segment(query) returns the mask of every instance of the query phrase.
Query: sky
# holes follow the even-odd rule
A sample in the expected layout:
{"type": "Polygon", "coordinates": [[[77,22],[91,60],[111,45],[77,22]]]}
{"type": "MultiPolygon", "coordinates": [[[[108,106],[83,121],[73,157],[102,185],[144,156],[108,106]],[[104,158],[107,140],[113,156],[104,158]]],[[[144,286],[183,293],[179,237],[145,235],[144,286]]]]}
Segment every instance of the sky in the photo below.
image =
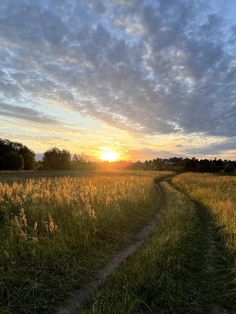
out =
{"type": "Polygon", "coordinates": [[[54,146],[67,149],[74,153],[85,153],[92,159],[98,158],[103,151],[116,151],[123,160],[140,160],[174,156],[236,159],[236,0],[104,0],[0,0],[0,137],[22,142],[39,154],[54,146]]]}

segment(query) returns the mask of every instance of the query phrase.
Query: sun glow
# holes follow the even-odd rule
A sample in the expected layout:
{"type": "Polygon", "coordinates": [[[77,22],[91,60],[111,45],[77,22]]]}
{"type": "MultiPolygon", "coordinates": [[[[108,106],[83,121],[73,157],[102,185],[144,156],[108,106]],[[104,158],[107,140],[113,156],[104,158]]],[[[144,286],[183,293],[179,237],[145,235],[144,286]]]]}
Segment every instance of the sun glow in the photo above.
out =
{"type": "Polygon", "coordinates": [[[104,161],[108,161],[110,162],[117,161],[119,158],[119,154],[117,152],[111,151],[104,151],[106,152],[102,152],[100,156],[100,159],[104,161]]]}

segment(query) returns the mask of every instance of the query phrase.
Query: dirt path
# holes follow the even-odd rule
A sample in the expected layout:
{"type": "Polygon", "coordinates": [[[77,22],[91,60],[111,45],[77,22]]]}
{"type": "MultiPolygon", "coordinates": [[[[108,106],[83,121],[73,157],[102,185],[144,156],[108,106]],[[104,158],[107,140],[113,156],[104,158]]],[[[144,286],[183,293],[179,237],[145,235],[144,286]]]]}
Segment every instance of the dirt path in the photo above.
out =
{"type": "MultiPolygon", "coordinates": [[[[182,194],[186,199],[190,199],[193,204],[199,209],[197,210],[202,212],[198,213],[202,216],[202,223],[206,223],[206,227],[205,234],[204,233],[205,241],[204,239],[206,253],[205,254],[204,263],[204,267],[206,275],[206,276],[210,281],[214,278],[215,274],[215,261],[214,261],[217,249],[217,244],[215,238],[215,231],[216,227],[214,224],[212,216],[207,213],[206,209],[200,206],[194,201],[184,192],[177,188],[170,182],[168,182],[172,188],[182,194]]],[[[216,304],[211,304],[209,310],[208,314],[227,314],[227,310],[220,306],[216,304]]],[[[210,283],[208,280],[208,284],[210,283]]]]}
{"type": "MultiPolygon", "coordinates": [[[[215,231],[215,227],[212,221],[213,220],[209,220],[207,228],[206,237],[206,242],[207,250],[205,258],[206,272],[209,278],[211,277],[213,278],[216,276],[215,271],[214,258],[216,254],[216,250],[217,244],[215,240],[215,234],[214,236],[215,231]]],[[[210,313],[208,314],[227,314],[227,310],[220,306],[216,304],[212,304],[211,306],[210,313]]]]}
{"type": "MultiPolygon", "coordinates": [[[[65,305],[60,307],[57,311],[57,314],[71,314],[75,313],[84,302],[102,285],[103,285],[107,278],[124,262],[127,258],[138,250],[154,231],[157,221],[158,221],[162,211],[160,207],[157,213],[152,220],[148,223],[136,234],[135,239],[136,237],[136,242],[132,244],[114,256],[112,260],[102,269],[98,272],[93,280],[86,284],[82,285],[80,289],[72,292],[70,297],[67,301],[65,305]]],[[[159,184],[156,184],[156,187],[162,199],[163,193],[161,188],[159,184]]]]}
{"type": "MultiPolygon", "coordinates": [[[[82,285],[80,289],[72,292],[69,298],[64,305],[57,310],[57,314],[72,314],[77,313],[82,304],[88,300],[105,282],[122,263],[126,261],[126,259],[137,251],[151,235],[155,229],[156,225],[165,206],[166,196],[159,183],[155,184],[160,196],[160,204],[162,208],[158,208],[158,213],[135,235],[135,242],[114,256],[108,264],[96,274],[92,281],[86,284],[82,285]]],[[[207,214],[206,209],[199,207],[196,202],[190,199],[187,194],[177,188],[167,178],[160,182],[167,182],[170,187],[175,191],[181,194],[185,198],[189,200],[198,207],[199,215],[201,215],[202,223],[206,223],[206,229],[204,233],[205,252],[204,265],[206,276],[212,279],[215,275],[214,270],[215,270],[214,259],[217,244],[215,241],[215,227],[211,218],[207,214]]],[[[227,314],[226,310],[217,304],[211,304],[208,310],[208,314],[227,314]]]]}

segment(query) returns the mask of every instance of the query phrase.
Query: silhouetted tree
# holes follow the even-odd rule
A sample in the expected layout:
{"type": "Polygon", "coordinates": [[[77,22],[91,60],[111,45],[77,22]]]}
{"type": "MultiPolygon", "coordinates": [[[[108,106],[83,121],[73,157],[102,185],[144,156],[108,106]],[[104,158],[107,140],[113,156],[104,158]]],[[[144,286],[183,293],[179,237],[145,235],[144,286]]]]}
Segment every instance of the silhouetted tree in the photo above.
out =
{"type": "Polygon", "coordinates": [[[24,170],[24,165],[26,165],[26,170],[33,169],[34,164],[33,163],[35,159],[34,160],[35,153],[27,147],[20,143],[9,141],[11,140],[4,139],[0,139],[0,170],[15,170],[22,169],[22,164],[24,170]],[[29,163],[29,159],[31,159],[32,163],[29,163]],[[23,158],[23,163],[22,161],[23,158]]]}
{"type": "Polygon", "coordinates": [[[198,166],[198,170],[201,172],[210,172],[211,170],[211,164],[209,160],[207,159],[203,159],[199,161],[198,166]]]}
{"type": "Polygon", "coordinates": [[[163,165],[163,160],[160,158],[155,158],[157,159],[153,159],[153,167],[155,170],[159,170],[162,169],[163,165]]]}
{"type": "Polygon", "coordinates": [[[205,159],[199,160],[195,157],[191,158],[186,158],[184,159],[180,157],[172,157],[168,159],[164,159],[158,158],[151,160],[147,160],[143,162],[139,161],[135,163],[131,166],[132,169],[155,170],[162,170],[166,169],[175,171],[180,172],[187,171],[196,172],[194,171],[203,172],[213,172],[218,173],[223,171],[226,172],[232,172],[236,171],[236,161],[230,161],[218,159],[211,160],[205,159]]]}
{"type": "Polygon", "coordinates": [[[28,152],[23,155],[24,161],[24,170],[30,170],[34,169],[35,163],[35,159],[33,155],[30,153],[28,152]]]}
{"type": "Polygon", "coordinates": [[[73,158],[71,162],[72,169],[77,170],[82,170],[87,169],[91,167],[91,163],[89,161],[87,156],[83,153],[79,154],[75,154],[74,153],[73,158]]]}
{"type": "Polygon", "coordinates": [[[187,171],[197,171],[198,164],[198,160],[195,158],[191,158],[193,159],[186,158],[186,160],[185,158],[183,162],[184,170],[187,171]]]}
{"type": "Polygon", "coordinates": [[[232,173],[235,169],[234,164],[231,162],[227,162],[224,167],[224,172],[228,173],[232,173]]]}
{"type": "Polygon", "coordinates": [[[70,169],[70,165],[71,157],[70,152],[66,150],[61,150],[55,147],[45,152],[43,158],[43,165],[45,168],[49,168],[55,170],[65,170],[70,169]]]}
{"type": "Polygon", "coordinates": [[[6,170],[22,170],[24,167],[24,160],[22,155],[14,152],[11,152],[7,154],[5,160],[6,166],[6,170]]]}

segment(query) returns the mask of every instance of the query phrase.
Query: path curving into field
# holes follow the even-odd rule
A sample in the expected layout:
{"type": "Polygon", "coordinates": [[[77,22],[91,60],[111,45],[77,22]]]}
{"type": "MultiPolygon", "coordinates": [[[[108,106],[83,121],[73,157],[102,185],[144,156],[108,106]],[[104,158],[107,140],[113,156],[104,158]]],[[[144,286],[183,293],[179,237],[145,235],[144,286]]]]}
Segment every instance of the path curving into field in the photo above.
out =
{"type": "MultiPolygon", "coordinates": [[[[188,291],[191,290],[189,294],[191,302],[196,308],[196,313],[223,314],[227,314],[227,301],[224,292],[230,292],[230,290],[222,290],[220,286],[230,285],[230,277],[225,264],[219,257],[220,254],[224,257],[220,247],[222,245],[219,238],[217,225],[210,210],[191,198],[186,192],[182,190],[171,181],[171,177],[163,179],[161,182],[156,182],[156,187],[160,197],[160,205],[157,213],[153,219],[142,228],[136,235],[136,241],[132,244],[114,256],[112,260],[102,269],[96,275],[89,283],[82,285],[80,289],[73,292],[65,304],[57,310],[57,314],[70,314],[77,313],[87,300],[98,291],[121,264],[125,262],[134,253],[139,254],[145,246],[145,242],[154,232],[160,217],[159,230],[161,227],[163,218],[167,215],[171,218],[171,209],[177,213],[177,223],[182,223],[179,217],[185,213],[190,213],[192,225],[184,227],[184,219],[182,226],[185,230],[183,239],[185,244],[181,249],[179,262],[185,270],[186,278],[189,278],[188,291]],[[190,268],[185,266],[186,262],[184,256],[188,256],[188,260],[190,263],[190,268]],[[183,260],[180,259],[183,255],[183,260]]],[[[164,230],[159,232],[155,237],[161,237],[163,232],[164,236],[168,237],[164,230]]],[[[135,254],[134,260],[130,260],[132,268],[135,261],[135,254]]],[[[135,275],[132,280],[137,279],[138,273],[134,273],[135,275]]],[[[188,302],[185,295],[183,302],[188,302]]],[[[163,292],[168,295],[169,289],[163,292]]],[[[158,307],[163,305],[157,302],[158,307]]],[[[166,257],[170,252],[166,251],[166,257]]],[[[124,282],[121,276],[120,282],[124,282]]],[[[172,235],[176,235],[174,231],[172,235]]],[[[175,249],[174,245],[171,249],[175,249]]]]}
{"type": "MultiPolygon", "coordinates": [[[[127,260],[127,258],[136,252],[152,234],[161,215],[163,208],[158,208],[158,212],[135,236],[136,241],[123,250],[116,254],[107,265],[96,274],[93,280],[81,286],[81,288],[73,291],[68,299],[63,306],[60,306],[56,313],[59,314],[74,314],[79,309],[82,304],[88,300],[90,296],[98,290],[105,282],[121,264],[127,260]]],[[[159,183],[156,183],[156,188],[160,196],[160,204],[162,204],[161,200],[162,200],[164,196],[163,191],[159,183]]]]}
{"type": "Polygon", "coordinates": [[[217,263],[217,259],[219,256],[218,248],[222,245],[219,242],[218,228],[210,211],[197,202],[192,199],[188,194],[177,187],[169,180],[168,184],[173,190],[181,195],[190,201],[196,209],[196,213],[200,218],[202,224],[205,225],[202,244],[202,248],[204,252],[203,267],[202,271],[204,272],[206,278],[205,285],[206,299],[204,302],[208,305],[207,313],[212,314],[227,314],[228,312],[222,305],[218,304],[221,296],[217,295],[216,291],[217,281],[222,281],[222,285],[226,285],[226,281],[230,279],[228,277],[224,282],[224,278],[222,275],[222,270],[219,271],[217,263]],[[219,277],[222,276],[222,278],[219,277]]]}

